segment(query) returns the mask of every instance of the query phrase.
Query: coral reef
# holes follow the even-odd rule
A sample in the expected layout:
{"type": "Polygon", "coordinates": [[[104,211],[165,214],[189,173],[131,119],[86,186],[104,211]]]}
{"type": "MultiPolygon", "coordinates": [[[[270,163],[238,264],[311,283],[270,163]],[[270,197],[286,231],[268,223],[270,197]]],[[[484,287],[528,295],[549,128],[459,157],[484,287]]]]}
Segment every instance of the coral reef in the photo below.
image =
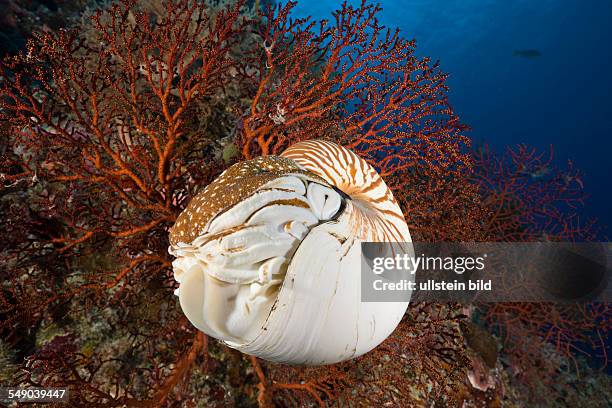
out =
{"type": "Polygon", "coordinates": [[[334,140],[355,150],[379,170],[400,203],[416,241],[465,241],[588,240],[594,237],[590,224],[579,223],[573,209],[583,201],[582,182],[573,170],[556,172],[545,158],[522,146],[499,157],[485,148],[471,153],[465,127],[447,101],[446,75],[431,60],[414,56],[415,44],[377,23],[379,7],[364,3],[356,7],[344,3],[328,22],[291,18],[292,3],[267,7],[256,0],[253,4],[173,0],[136,2],[127,0],[103,8],[71,28],[37,31],[22,52],[5,58],[0,65],[0,202],[6,238],[0,244],[0,344],[1,380],[23,385],[70,386],[72,406],[324,406],[328,405],[403,406],[523,406],[526,400],[562,405],[564,401],[606,402],[605,381],[575,355],[575,348],[588,343],[601,354],[608,355],[610,311],[608,305],[581,305],[564,309],[542,305],[477,305],[468,311],[456,304],[412,304],[395,333],[377,349],[354,361],[319,368],[298,368],[266,363],[241,354],[205,337],[188,323],[176,301],[168,245],[168,230],[191,197],[233,162],[258,155],[279,153],[293,142],[313,138],[334,140]],[[566,377],[580,368],[581,377],[566,377]]]}

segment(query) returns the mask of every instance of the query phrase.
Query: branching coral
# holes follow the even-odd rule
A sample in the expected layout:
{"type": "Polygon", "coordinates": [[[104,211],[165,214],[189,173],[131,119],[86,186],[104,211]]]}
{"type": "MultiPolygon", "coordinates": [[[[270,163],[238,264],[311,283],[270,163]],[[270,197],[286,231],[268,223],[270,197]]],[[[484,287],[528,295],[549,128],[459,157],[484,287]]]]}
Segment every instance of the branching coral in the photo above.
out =
{"type": "MultiPolygon", "coordinates": [[[[3,330],[14,342],[25,341],[27,331],[47,320],[60,320],[74,329],[82,323],[83,313],[97,321],[106,307],[121,311],[108,318],[106,323],[119,329],[93,348],[109,348],[98,353],[99,367],[109,367],[110,373],[121,373],[119,361],[146,362],[146,378],[139,392],[119,378],[114,386],[121,391],[111,392],[99,384],[114,384],[113,376],[94,376],[99,370],[73,381],[89,383],[83,390],[81,403],[96,401],[121,405],[126,392],[146,399],[163,390],[164,378],[176,371],[168,367],[179,354],[159,352],[172,344],[180,354],[186,333],[201,343],[201,335],[195,335],[175,308],[168,308],[172,287],[169,277],[166,230],[191,190],[222,169],[208,146],[213,135],[191,133],[193,111],[204,102],[220,97],[230,85],[234,47],[240,47],[246,23],[239,5],[214,9],[204,4],[166,2],[159,15],[141,11],[134,3],[126,2],[92,16],[93,29],[85,31],[72,30],[38,34],[21,55],[6,60],[2,67],[2,117],[9,140],[3,163],[3,185],[15,190],[13,200],[4,202],[13,215],[8,226],[18,232],[4,250],[3,275],[7,282],[2,293],[3,330]],[[108,354],[120,351],[119,343],[134,354],[108,359],[108,354]],[[28,195],[25,202],[17,203],[15,197],[28,195]],[[152,345],[153,335],[162,341],[152,345]],[[147,315],[146,303],[154,309],[147,315]],[[150,362],[144,356],[155,356],[150,362]]],[[[63,364],[87,367],[90,360],[66,359],[63,364]]],[[[79,347],[89,348],[81,337],[79,347]]]]}
{"type": "Polygon", "coordinates": [[[335,13],[333,21],[316,23],[307,19],[288,19],[292,3],[278,8],[277,12],[270,11],[259,33],[259,46],[249,61],[258,74],[252,78],[255,91],[240,140],[243,156],[248,158],[258,154],[279,153],[291,143],[313,137],[335,139],[349,148],[356,149],[376,166],[403,206],[411,229],[419,239],[470,239],[469,235],[477,230],[474,223],[478,216],[474,190],[469,184],[460,181],[470,164],[470,157],[463,149],[469,140],[461,133],[465,129],[448,104],[445,85],[446,75],[426,58],[420,59],[414,55],[415,43],[380,25],[376,17],[379,7],[365,4],[357,8],[345,4],[335,13]]]}
{"type": "Polygon", "coordinates": [[[580,207],[584,204],[585,196],[581,175],[569,161],[567,169],[560,169],[555,167],[552,145],[549,153],[545,154],[525,145],[519,145],[514,148],[510,148],[502,155],[494,154],[487,145],[474,152],[475,159],[473,181],[478,185],[483,204],[490,208],[491,214],[484,226],[484,233],[488,240],[510,242],[555,241],[563,241],[578,242],[595,240],[597,232],[593,221],[580,219],[580,207]]]}
{"type": "MultiPolygon", "coordinates": [[[[584,201],[583,183],[579,174],[569,162],[567,168],[557,168],[554,163],[552,150],[546,155],[524,145],[520,145],[501,156],[495,155],[486,146],[475,153],[475,164],[474,181],[480,188],[483,205],[487,207],[491,214],[484,225],[484,233],[488,240],[510,242],[558,241],[583,242],[596,240],[598,232],[593,221],[581,221],[579,210],[584,201]]],[[[583,355],[598,359],[598,365],[607,367],[610,351],[611,307],[606,303],[557,304],[553,303],[500,303],[481,305],[478,315],[502,340],[504,347],[504,355],[519,380],[526,385],[535,399],[545,399],[551,397],[532,386],[539,381],[555,381],[562,367],[579,370],[580,365],[576,359],[576,355],[583,355]],[[543,356],[543,350],[550,350],[551,355],[543,356]]]]}

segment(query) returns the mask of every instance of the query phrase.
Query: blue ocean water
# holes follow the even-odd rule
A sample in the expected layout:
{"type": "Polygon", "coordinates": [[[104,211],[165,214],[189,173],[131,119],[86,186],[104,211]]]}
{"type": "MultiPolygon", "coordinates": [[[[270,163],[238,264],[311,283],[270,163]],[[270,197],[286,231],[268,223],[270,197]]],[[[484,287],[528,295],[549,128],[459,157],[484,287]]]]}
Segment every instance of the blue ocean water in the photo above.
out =
{"type": "MultiPolygon", "coordinates": [[[[584,215],[598,218],[608,237],[612,223],[612,181],[612,54],[612,0],[516,0],[512,1],[488,0],[379,0],[383,10],[380,15],[381,23],[391,28],[399,27],[404,37],[417,39],[417,53],[440,61],[442,69],[450,74],[450,100],[464,122],[472,127],[470,135],[476,143],[487,143],[500,150],[509,145],[525,143],[548,151],[550,144],[554,145],[556,161],[563,164],[569,159],[584,173],[584,186],[589,195],[584,215]],[[514,50],[538,50],[542,55],[530,58],[515,55],[514,50]]],[[[293,15],[300,16],[312,15],[316,19],[329,18],[340,2],[299,1],[293,15]]]]}

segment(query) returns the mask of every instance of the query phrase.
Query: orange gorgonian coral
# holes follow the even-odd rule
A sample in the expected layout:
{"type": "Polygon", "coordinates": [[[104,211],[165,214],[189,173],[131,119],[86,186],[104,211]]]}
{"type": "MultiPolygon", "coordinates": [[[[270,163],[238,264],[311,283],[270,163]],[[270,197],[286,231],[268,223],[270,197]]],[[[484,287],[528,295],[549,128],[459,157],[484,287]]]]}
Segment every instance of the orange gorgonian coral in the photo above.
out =
{"type": "MultiPolygon", "coordinates": [[[[553,149],[547,155],[524,145],[519,145],[498,156],[486,146],[474,153],[474,183],[479,186],[482,203],[490,212],[483,226],[483,232],[489,241],[518,242],[556,241],[561,242],[583,242],[596,241],[598,232],[594,221],[581,219],[580,210],[585,198],[581,176],[569,161],[567,168],[558,168],[553,161],[553,149]]],[[[598,359],[598,366],[605,368],[608,364],[612,310],[607,303],[585,303],[563,304],[547,303],[502,302],[482,305],[480,318],[501,338],[509,365],[521,382],[527,385],[532,397],[545,401],[550,396],[534,387],[535,379],[552,384],[562,365],[569,365],[578,370],[577,355],[584,355],[598,359]],[[543,350],[550,350],[557,354],[557,358],[543,354],[543,350]]]]}

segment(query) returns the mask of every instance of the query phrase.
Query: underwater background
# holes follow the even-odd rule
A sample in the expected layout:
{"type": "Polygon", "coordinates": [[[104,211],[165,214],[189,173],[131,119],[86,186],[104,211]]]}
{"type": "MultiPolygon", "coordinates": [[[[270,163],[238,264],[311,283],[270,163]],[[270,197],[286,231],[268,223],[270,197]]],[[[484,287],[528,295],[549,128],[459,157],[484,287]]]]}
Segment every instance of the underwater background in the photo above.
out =
{"type": "MultiPolygon", "coordinates": [[[[146,64],[135,81],[125,77],[128,48],[120,35],[108,42],[105,33],[138,32],[135,49],[149,48],[166,55],[176,48],[218,46],[210,32],[187,30],[179,40],[158,28],[179,26],[192,18],[182,11],[189,4],[207,16],[216,16],[234,0],[175,0],[166,8],[164,0],[138,0],[109,10],[107,0],[0,0],[0,55],[21,51],[33,31],[46,33],[15,67],[26,75],[16,103],[6,103],[9,114],[0,113],[0,176],[8,169],[0,197],[6,238],[0,250],[0,383],[62,385],[71,380],[71,406],[105,405],[172,406],[307,406],[356,403],[365,406],[423,406],[586,406],[609,407],[612,400],[610,352],[611,310],[607,304],[498,303],[473,307],[454,304],[412,302],[399,327],[385,344],[363,358],[337,365],[303,369],[273,364],[238,353],[196,330],[186,319],[173,292],[177,286],[168,252],[167,229],[196,189],[207,184],[234,160],[261,153],[256,144],[243,143],[242,136],[269,125],[294,139],[327,136],[334,140],[337,117],[325,115],[288,125],[276,88],[299,96],[294,73],[275,72],[286,87],[251,76],[234,76],[229,69],[218,71],[209,94],[203,92],[190,103],[182,127],[174,128],[161,120],[161,99],[175,103],[184,84],[172,82],[171,92],[160,98],[150,96],[165,76],[147,76],[146,64]],[[170,189],[163,189],[166,178],[149,177],[142,191],[120,172],[119,185],[95,178],[76,183],[52,181],[73,163],[90,163],[78,149],[57,148],[56,126],[99,148],[91,129],[106,122],[119,152],[132,154],[132,140],[142,140],[146,159],[130,158],[129,169],[155,174],[140,163],[162,162],[137,126],[128,126],[144,111],[147,125],[186,137],[168,162],[177,164],[170,189]],[[98,99],[69,75],[71,69],[100,63],[110,74],[102,84],[119,84],[118,90],[100,95],[105,121],[80,124],[77,119],[98,99]],[[26,72],[39,61],[56,70],[56,79],[46,82],[51,103],[43,104],[49,118],[40,126],[28,113],[36,107],[20,101],[39,98],[39,82],[26,72]],[[63,27],[77,27],[78,54],[52,33],[63,27]],[[134,84],[143,104],[117,104],[117,97],[134,84]],[[95,5],[121,23],[109,28],[109,19],[95,25],[89,18],[95,5]],[[75,90],[81,106],[62,104],[64,89],[75,90]],[[163,208],[142,212],[140,201],[125,202],[123,194],[163,208]],[[264,84],[263,104],[254,102],[260,84],[264,84]],[[58,125],[53,122],[64,115],[77,118],[58,125]],[[25,165],[32,160],[34,172],[25,165]]],[[[397,171],[397,193],[413,219],[415,236],[438,240],[472,241],[474,236],[518,242],[531,238],[592,239],[589,228],[565,231],[554,229],[573,217],[572,191],[562,194],[568,184],[590,195],[585,208],[578,204],[576,211],[611,226],[608,185],[611,118],[609,20],[612,4],[597,2],[400,1],[381,0],[380,22],[406,38],[415,38],[417,57],[431,57],[448,76],[449,99],[479,154],[490,144],[499,153],[522,142],[546,154],[554,144],[556,169],[529,159],[530,149],[517,159],[518,171],[504,159],[483,157],[473,173],[479,183],[491,174],[500,181],[477,192],[448,165],[435,176],[436,166],[422,166],[424,172],[397,171]],[[493,216],[485,229],[476,227],[492,207],[509,210],[493,216]],[[585,173],[580,182],[563,169],[568,160],[585,173]],[[558,220],[545,212],[569,196],[558,220]],[[505,182],[511,186],[509,197],[494,194],[505,182]],[[540,211],[546,213],[542,226],[531,216],[540,211]],[[496,163],[510,168],[509,173],[497,172],[496,163]],[[432,194],[442,180],[441,195],[432,194]],[[516,203],[525,205],[525,211],[515,211],[516,203]]],[[[251,10],[275,0],[247,0],[245,26],[232,26],[230,38],[236,53],[229,60],[230,68],[254,65],[254,73],[266,72],[268,47],[261,37],[267,22],[250,17],[251,10]]],[[[285,43],[274,50],[296,65],[298,72],[318,79],[314,55],[304,59],[286,45],[294,30],[279,28],[285,43]]],[[[300,0],[287,19],[311,15],[313,20],[330,19],[342,2],[314,3],[300,0]]],[[[424,94],[446,101],[447,90],[433,78],[424,94]]],[[[15,76],[0,74],[0,96],[14,92],[15,76]]],[[[444,118],[431,135],[442,137],[449,124],[444,118]]],[[[431,164],[437,156],[425,148],[416,151],[431,164]]],[[[189,79],[205,71],[195,59],[189,79]]],[[[359,137],[359,128],[352,127],[349,137],[359,137]]],[[[150,65],[147,54],[135,60],[150,65]]],[[[427,104],[418,108],[425,114],[432,112],[427,104]]],[[[93,173],[88,164],[76,169],[93,173]]],[[[602,227],[601,238],[609,234],[609,227],[602,227]]],[[[383,143],[381,156],[390,157],[383,143]]],[[[113,170],[112,157],[104,156],[113,170]]]]}
{"type": "MultiPolygon", "coordinates": [[[[582,172],[585,190],[589,196],[585,208],[585,217],[596,217],[600,222],[603,236],[610,236],[612,197],[610,177],[612,173],[612,105],[610,98],[612,91],[612,2],[604,0],[517,0],[508,2],[493,0],[381,0],[380,22],[390,28],[399,28],[403,36],[417,39],[416,54],[440,61],[441,69],[449,74],[450,101],[462,120],[473,129],[469,132],[475,146],[485,143],[500,151],[506,146],[524,143],[548,152],[553,144],[556,163],[563,165],[569,160],[582,172]]],[[[297,4],[294,16],[312,15],[314,19],[329,18],[337,6],[337,2],[304,1],[297,4]]],[[[546,177],[547,168],[533,177],[546,177]]]]}

